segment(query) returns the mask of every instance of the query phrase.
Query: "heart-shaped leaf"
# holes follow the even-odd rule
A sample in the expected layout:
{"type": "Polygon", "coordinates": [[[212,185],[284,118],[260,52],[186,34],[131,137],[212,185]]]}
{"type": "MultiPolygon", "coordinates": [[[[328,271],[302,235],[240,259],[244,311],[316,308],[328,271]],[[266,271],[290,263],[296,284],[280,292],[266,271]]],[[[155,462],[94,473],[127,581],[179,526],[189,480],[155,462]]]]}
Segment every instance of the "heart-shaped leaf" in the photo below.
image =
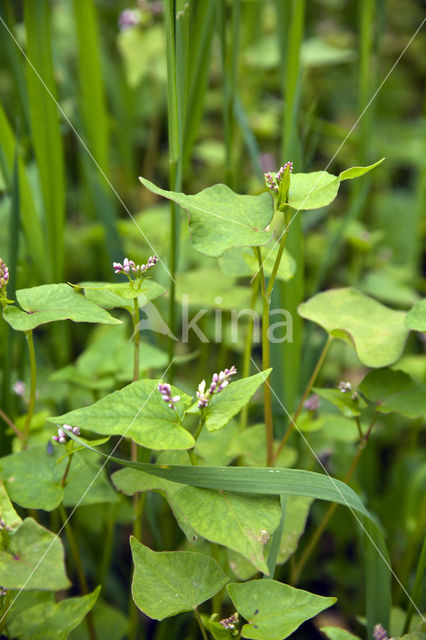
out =
{"type": "Polygon", "coordinates": [[[215,560],[202,554],[184,551],[170,552],[154,552],[131,537],[130,541],[134,565],[134,574],[132,584],[132,593],[134,601],[140,610],[152,619],[160,620],[184,611],[190,611],[213,596],[228,582],[228,578],[215,560]]]}
{"type": "Polygon", "coordinates": [[[317,395],[327,400],[337,407],[345,417],[355,417],[361,415],[361,409],[365,408],[366,404],[361,398],[352,398],[352,393],[344,393],[338,389],[322,389],[314,387],[313,390],[317,395]]]}
{"type": "Polygon", "coordinates": [[[416,303],[412,309],[407,313],[406,320],[406,326],[410,329],[417,331],[426,332],[426,299],[422,299],[416,303]]]}
{"type": "Polygon", "coordinates": [[[371,165],[364,167],[353,167],[342,172],[339,176],[335,176],[325,171],[319,171],[308,173],[291,174],[288,204],[293,208],[299,210],[310,210],[320,208],[326,206],[332,202],[337,195],[341,181],[359,177],[370,171],[382,163],[384,158],[371,165]]]}
{"type": "MultiPolygon", "coordinates": [[[[219,263],[222,270],[227,277],[251,277],[257,273],[259,268],[258,261],[251,248],[241,248],[228,251],[220,258],[219,263]]],[[[281,258],[276,277],[283,281],[287,281],[292,278],[296,270],[296,262],[285,249],[281,258]]],[[[270,246],[261,249],[261,253],[265,275],[268,277],[271,275],[280,243],[276,243],[276,247],[270,246]]],[[[239,308],[236,304],[233,308],[239,308]]]]}
{"type": "Polygon", "coordinates": [[[18,637],[22,640],[65,640],[73,629],[77,627],[94,605],[100,592],[100,585],[93,592],[81,597],[70,598],[57,602],[47,602],[39,604],[19,612],[19,616],[8,618],[8,628],[11,635],[18,637]]]}
{"type": "Polygon", "coordinates": [[[245,583],[238,584],[234,583],[228,585],[227,590],[239,614],[249,622],[242,627],[242,637],[255,640],[284,640],[304,622],[335,603],[337,598],[319,596],[273,580],[252,580],[245,583]]]}
{"type": "Polygon", "coordinates": [[[210,267],[192,271],[182,274],[178,274],[176,285],[176,295],[183,305],[187,303],[189,307],[227,309],[231,310],[249,307],[251,294],[249,287],[236,286],[234,278],[230,277],[225,278],[219,268],[214,268],[210,267]]]}
{"type": "Polygon", "coordinates": [[[305,529],[309,512],[313,499],[296,496],[288,496],[286,505],[284,525],[280,542],[277,563],[281,564],[285,563],[296,550],[298,545],[299,540],[305,529]]]}
{"type": "Polygon", "coordinates": [[[219,184],[207,188],[195,195],[188,195],[161,189],[141,176],[140,180],[145,187],[154,193],[174,201],[190,213],[190,225],[194,247],[200,252],[213,257],[221,256],[225,251],[233,247],[266,245],[271,239],[273,234],[265,229],[272,219],[273,213],[273,207],[272,198],[268,192],[257,196],[235,194],[227,185],[219,184]]]}
{"type": "MultiPolygon", "coordinates": [[[[246,405],[257,390],[265,381],[268,377],[272,369],[269,369],[260,373],[231,383],[219,394],[213,395],[206,409],[205,416],[206,416],[205,425],[209,431],[216,431],[222,428],[246,405]]],[[[190,412],[194,411],[198,412],[197,405],[193,405],[190,412]]]]}
{"type": "Polygon", "coordinates": [[[9,548],[0,552],[0,584],[7,589],[36,589],[54,591],[68,588],[70,584],[65,573],[64,558],[64,550],[60,538],[40,525],[31,518],[26,518],[20,526],[9,535],[9,548]]]}
{"type": "Polygon", "coordinates": [[[121,324],[120,320],[116,319],[103,309],[75,291],[72,287],[64,283],[52,284],[18,290],[15,295],[22,309],[11,305],[4,309],[3,316],[13,329],[23,331],[29,331],[42,324],[69,319],[75,322],[102,323],[107,324],[121,324]]]}
{"type": "Polygon", "coordinates": [[[359,388],[369,400],[377,404],[377,410],[383,413],[395,412],[413,419],[420,417],[426,413],[426,385],[413,381],[405,372],[388,369],[380,369],[369,372],[360,385],[359,388]]]}
{"type": "Polygon", "coordinates": [[[345,340],[354,346],[360,360],[364,365],[375,368],[387,366],[394,363],[402,354],[409,330],[405,325],[405,312],[392,310],[354,288],[350,287],[330,290],[316,295],[307,301],[299,305],[298,311],[301,316],[320,325],[332,336],[345,340]]]}
{"type": "Polygon", "coordinates": [[[159,380],[142,380],[131,384],[106,396],[93,404],[49,419],[52,422],[74,426],[104,435],[124,435],[141,445],[151,449],[190,449],[194,444],[194,440],[191,434],[181,426],[181,420],[184,412],[191,402],[191,398],[177,388],[172,387],[172,395],[181,395],[181,400],[176,406],[176,410],[172,410],[163,399],[158,390],[159,380]]]}
{"type": "Polygon", "coordinates": [[[201,536],[210,541],[221,544],[238,552],[244,556],[262,572],[267,572],[267,566],[263,556],[264,547],[279,524],[281,511],[278,499],[265,496],[257,497],[240,495],[228,492],[199,489],[192,487],[183,487],[168,499],[177,518],[187,523],[201,536]]]}

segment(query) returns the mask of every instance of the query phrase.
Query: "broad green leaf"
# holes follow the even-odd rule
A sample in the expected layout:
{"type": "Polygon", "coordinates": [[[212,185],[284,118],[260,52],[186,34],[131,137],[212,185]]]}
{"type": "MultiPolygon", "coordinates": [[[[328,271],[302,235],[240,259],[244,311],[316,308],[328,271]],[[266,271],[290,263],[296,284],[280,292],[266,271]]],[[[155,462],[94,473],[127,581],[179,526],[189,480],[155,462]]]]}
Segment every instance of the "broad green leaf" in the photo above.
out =
{"type": "Polygon", "coordinates": [[[382,163],[383,159],[369,166],[363,167],[353,167],[342,172],[339,176],[335,176],[325,171],[319,171],[308,173],[291,174],[288,203],[293,209],[302,210],[310,210],[320,208],[326,206],[332,202],[337,195],[341,181],[360,177],[382,163]]]}
{"type": "Polygon", "coordinates": [[[69,598],[56,603],[52,602],[41,603],[20,612],[18,616],[9,621],[8,617],[8,628],[11,634],[23,640],[66,640],[70,632],[78,626],[95,604],[101,588],[99,585],[93,592],[81,597],[69,598]]]}
{"type": "Polygon", "coordinates": [[[325,636],[331,640],[362,640],[357,636],[356,636],[345,629],[339,627],[329,626],[325,626],[320,628],[320,630],[325,636]]]}
{"type": "Polygon", "coordinates": [[[395,640],[426,640],[426,633],[425,633],[418,631],[414,631],[399,637],[395,638],[395,640]]]}
{"type": "Polygon", "coordinates": [[[237,434],[241,434],[236,421],[232,421],[228,424],[226,429],[219,430],[218,432],[211,432],[204,428],[197,440],[195,448],[195,454],[202,459],[197,463],[212,466],[222,465],[227,466],[236,455],[230,451],[230,446],[237,434]]]}
{"type": "Polygon", "coordinates": [[[319,596],[273,580],[252,580],[252,581],[240,584],[232,583],[227,586],[227,590],[238,612],[248,622],[242,628],[242,637],[255,640],[284,640],[304,622],[335,603],[337,598],[319,596]]]}
{"type": "Polygon", "coordinates": [[[138,290],[134,288],[128,283],[82,282],[74,288],[83,288],[84,292],[86,298],[96,304],[107,309],[118,308],[133,308],[133,300],[137,297],[140,309],[149,302],[163,295],[166,291],[164,287],[156,282],[147,278],[138,290]]]}
{"type": "Polygon", "coordinates": [[[338,389],[323,389],[315,387],[313,391],[319,396],[330,402],[339,409],[343,415],[348,418],[358,416],[361,414],[361,410],[367,405],[361,398],[355,399],[352,398],[352,393],[345,393],[338,389]]]}
{"type": "Polygon", "coordinates": [[[234,416],[246,405],[257,390],[264,382],[270,374],[271,369],[246,378],[232,382],[219,394],[213,395],[205,411],[206,418],[205,422],[206,428],[210,431],[216,431],[224,427],[230,420],[234,416]]]}
{"type": "Polygon", "coordinates": [[[167,496],[171,496],[183,486],[177,483],[169,481],[135,469],[127,468],[123,468],[113,473],[111,479],[116,489],[129,496],[131,496],[138,492],[151,491],[157,491],[164,492],[167,496]]]}
{"type": "Polygon", "coordinates": [[[368,518],[373,519],[355,492],[346,484],[332,477],[319,473],[296,469],[277,468],[184,466],[163,464],[153,464],[138,462],[133,462],[102,453],[81,439],[70,432],[70,437],[79,444],[119,465],[142,471],[148,474],[174,482],[200,488],[228,491],[245,494],[260,495],[296,495],[325,500],[342,504],[368,518]]]}
{"type": "Polygon", "coordinates": [[[48,455],[45,445],[39,445],[10,455],[0,459],[0,474],[8,490],[11,500],[24,508],[51,511],[57,507],[63,498],[65,506],[73,506],[83,498],[81,504],[92,504],[104,502],[113,502],[117,500],[115,493],[106,478],[105,471],[99,472],[99,464],[94,457],[88,457],[84,451],[74,455],[64,490],[60,484],[67,464],[66,459],[58,460],[66,452],[63,447],[55,445],[53,453],[48,455]]]}
{"type": "Polygon", "coordinates": [[[181,520],[185,521],[201,536],[210,541],[220,544],[236,551],[244,556],[262,572],[267,572],[267,566],[263,554],[264,547],[279,524],[281,512],[279,501],[275,497],[261,496],[248,496],[222,491],[217,491],[188,487],[184,487],[173,494],[169,500],[171,506],[176,516],[181,520]]]}
{"type": "Polygon", "coordinates": [[[237,194],[224,184],[218,184],[207,188],[195,195],[191,195],[163,190],[144,178],[139,178],[143,185],[152,192],[174,201],[188,211],[190,215],[190,225],[193,243],[195,248],[206,255],[214,257],[221,256],[225,251],[234,247],[267,245],[273,234],[265,229],[272,219],[273,211],[272,199],[269,193],[264,193],[258,196],[242,195],[237,194]]]}
{"type": "Polygon", "coordinates": [[[284,564],[296,550],[300,539],[305,529],[309,512],[313,499],[296,496],[289,496],[287,501],[284,524],[278,555],[277,564],[284,564]]]}
{"type": "Polygon", "coordinates": [[[298,311],[301,316],[322,326],[331,336],[345,340],[353,345],[361,362],[368,367],[378,368],[390,365],[396,361],[402,354],[408,334],[408,330],[404,324],[406,313],[392,310],[373,299],[350,287],[330,290],[316,295],[307,301],[299,305],[298,311]]]}
{"type": "Polygon", "coordinates": [[[244,308],[250,306],[251,292],[249,288],[236,285],[233,277],[224,277],[219,268],[210,267],[197,270],[192,270],[182,274],[178,274],[176,284],[176,295],[178,300],[183,304],[187,303],[190,307],[227,309],[228,310],[244,308]]]}
{"type": "MultiPolygon", "coordinates": [[[[11,503],[5,487],[3,481],[0,480],[0,519],[5,523],[6,527],[10,527],[12,530],[18,527],[22,523],[22,519],[20,517],[16,512],[11,503]]],[[[3,542],[4,541],[0,540],[0,547],[3,548],[3,542]]]]}
{"type": "Polygon", "coordinates": [[[41,526],[31,518],[26,518],[18,528],[10,534],[8,551],[0,551],[0,584],[7,589],[36,589],[54,591],[68,588],[70,584],[66,576],[64,562],[64,551],[61,540],[55,534],[41,526]]]}
{"type": "Polygon", "coordinates": [[[158,390],[159,380],[142,380],[131,384],[106,396],[92,405],[68,412],[68,413],[48,419],[52,422],[74,426],[104,435],[124,435],[141,445],[151,449],[190,449],[194,444],[194,440],[191,434],[181,426],[181,421],[184,410],[189,406],[191,398],[177,388],[172,387],[173,395],[180,395],[181,399],[174,410],[168,407],[158,390]]]}
{"type": "Polygon", "coordinates": [[[132,584],[132,593],[134,601],[140,610],[151,618],[160,620],[184,611],[190,611],[213,596],[228,582],[228,578],[215,560],[202,554],[184,551],[170,552],[154,552],[140,543],[132,536],[130,541],[134,565],[134,574],[132,584]]]}
{"type": "MultiPolygon", "coordinates": [[[[92,617],[96,633],[98,639],[106,638],[109,640],[121,640],[127,635],[129,623],[126,615],[119,609],[98,599],[92,611],[92,617]]],[[[78,628],[72,631],[69,636],[70,640],[91,640],[88,630],[86,622],[82,621],[78,628]]]]}
{"type": "Polygon", "coordinates": [[[369,372],[359,386],[360,389],[369,400],[377,404],[377,410],[383,413],[395,412],[413,419],[420,417],[426,413],[426,385],[413,381],[411,377],[401,371],[396,371],[389,369],[380,369],[369,372]]]}
{"type": "Polygon", "coordinates": [[[43,285],[31,288],[18,290],[16,294],[17,300],[24,311],[12,305],[7,306],[3,312],[3,317],[15,330],[28,331],[42,324],[69,319],[75,322],[81,322],[115,324],[121,324],[121,321],[113,317],[106,311],[76,292],[66,283],[43,285]]]}
{"type": "Polygon", "coordinates": [[[406,326],[410,329],[418,331],[426,332],[426,299],[422,299],[416,303],[412,309],[407,313],[406,320],[406,326]]]}
{"type": "MultiPolygon", "coordinates": [[[[219,265],[226,276],[239,277],[251,277],[258,272],[258,261],[251,248],[240,248],[227,251],[219,260],[219,265]]],[[[283,281],[287,281],[292,278],[296,270],[296,263],[287,250],[284,250],[279,266],[276,277],[283,281]]],[[[261,249],[261,253],[263,262],[263,267],[266,277],[271,275],[275,260],[279,247],[279,242],[275,247],[268,245],[261,249]]]]}

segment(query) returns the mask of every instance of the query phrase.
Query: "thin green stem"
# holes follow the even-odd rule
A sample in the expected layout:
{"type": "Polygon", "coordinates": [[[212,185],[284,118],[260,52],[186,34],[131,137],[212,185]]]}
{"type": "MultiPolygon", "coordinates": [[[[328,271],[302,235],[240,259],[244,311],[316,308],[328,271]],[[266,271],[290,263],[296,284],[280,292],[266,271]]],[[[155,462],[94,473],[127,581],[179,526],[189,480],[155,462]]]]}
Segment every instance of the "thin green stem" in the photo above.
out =
{"type": "Polygon", "coordinates": [[[7,622],[7,614],[9,610],[10,601],[11,597],[11,593],[8,589],[4,597],[3,601],[3,605],[1,611],[2,618],[0,624],[0,633],[6,628],[7,622]]]}
{"type": "Polygon", "coordinates": [[[140,338],[139,323],[140,315],[138,298],[134,298],[133,328],[134,350],[134,361],[133,380],[136,381],[139,379],[139,368],[140,346],[140,338]]]}
{"type": "MultiPolygon", "coordinates": [[[[61,503],[58,508],[62,520],[69,545],[76,569],[80,585],[81,591],[86,596],[89,592],[88,587],[81,560],[78,548],[71,525],[70,524],[63,504],[61,503]]],[[[86,616],[86,620],[89,636],[91,640],[96,640],[96,634],[91,610],[86,616]]]]}
{"type": "Polygon", "coordinates": [[[30,366],[30,394],[28,410],[25,423],[23,438],[24,446],[26,446],[30,431],[32,419],[34,413],[36,394],[36,384],[37,378],[36,361],[33,337],[32,331],[31,330],[26,333],[29,354],[30,366]]]}
{"type": "Polygon", "coordinates": [[[320,371],[333,339],[330,335],[328,338],[324,346],[310,379],[309,380],[298,406],[290,421],[290,423],[273,457],[273,461],[276,460],[285,446],[293,430],[296,425],[296,421],[301,413],[304,404],[315,382],[320,371]]]}
{"type": "MultiPolygon", "coordinates": [[[[253,340],[254,322],[253,314],[250,314],[248,324],[247,332],[245,340],[245,346],[242,365],[242,378],[244,379],[250,375],[250,366],[253,340]]],[[[259,289],[260,278],[256,276],[252,284],[252,293],[250,309],[253,313],[254,312],[259,289]]],[[[241,432],[247,428],[248,415],[248,405],[245,405],[241,413],[239,427],[241,432]]]]}
{"type": "MultiPolygon", "coordinates": [[[[262,297],[262,370],[270,369],[270,355],[269,332],[269,320],[270,298],[266,290],[265,279],[260,248],[256,246],[255,251],[258,260],[262,297]]],[[[273,456],[273,425],[272,402],[271,389],[268,375],[264,385],[264,408],[265,420],[266,442],[266,465],[269,466],[272,464],[273,456]]]]}
{"type": "MultiPolygon", "coordinates": [[[[274,263],[272,271],[267,288],[267,292],[269,296],[273,293],[272,292],[276,277],[282,257],[288,235],[290,225],[291,221],[291,215],[287,210],[284,215],[284,229],[280,241],[279,247],[274,263]]],[[[285,208],[288,209],[288,207],[285,208]]]]}
{"type": "Polygon", "coordinates": [[[355,421],[357,426],[358,432],[360,439],[360,441],[363,437],[362,427],[361,424],[360,420],[358,416],[355,416],[355,421]]]}
{"type": "Polygon", "coordinates": [[[422,591],[422,586],[426,563],[426,539],[425,537],[417,567],[417,570],[415,580],[408,607],[407,614],[402,635],[408,634],[410,629],[412,617],[413,616],[415,604],[419,601],[422,591]]]}
{"type": "MultiPolygon", "coordinates": [[[[337,503],[332,503],[329,507],[320,523],[314,533],[310,541],[304,551],[300,559],[295,565],[292,572],[291,581],[292,584],[296,584],[308,560],[315,549],[323,533],[335,511],[338,505],[337,503]]],[[[350,467],[343,480],[346,484],[350,481],[357,466],[363,451],[371,434],[379,413],[376,411],[373,416],[367,431],[358,445],[354,458],[350,467]]]]}
{"type": "Polygon", "coordinates": [[[206,417],[203,413],[200,418],[199,423],[193,437],[194,437],[195,442],[193,448],[188,450],[188,454],[192,465],[195,466],[197,465],[197,462],[194,450],[199,436],[200,435],[205,423],[206,417]]]}
{"type": "Polygon", "coordinates": [[[68,457],[67,463],[61,482],[61,487],[64,488],[66,483],[67,477],[68,476],[72,460],[73,454],[74,453],[70,453],[68,457]]]}
{"type": "Polygon", "coordinates": [[[197,608],[195,606],[194,610],[194,614],[197,620],[203,639],[204,640],[208,640],[208,636],[204,627],[199,613],[197,608]]]}
{"type": "Polygon", "coordinates": [[[117,516],[120,506],[120,502],[110,505],[107,521],[106,533],[103,539],[103,548],[101,561],[99,567],[98,579],[97,583],[103,585],[105,581],[109,566],[110,566],[114,540],[114,530],[117,516]]]}
{"type": "Polygon", "coordinates": [[[0,416],[9,427],[13,430],[17,437],[21,440],[23,439],[23,434],[18,428],[4,411],[0,408],[0,416]]]}

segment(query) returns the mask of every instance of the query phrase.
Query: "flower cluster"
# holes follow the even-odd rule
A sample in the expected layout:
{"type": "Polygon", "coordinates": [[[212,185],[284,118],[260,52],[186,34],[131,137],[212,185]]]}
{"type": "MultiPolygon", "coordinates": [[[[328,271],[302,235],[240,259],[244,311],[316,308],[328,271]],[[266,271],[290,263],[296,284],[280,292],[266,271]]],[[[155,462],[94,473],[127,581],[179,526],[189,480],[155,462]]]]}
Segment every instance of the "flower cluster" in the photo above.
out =
{"type": "Polygon", "coordinates": [[[232,364],[231,368],[220,371],[219,374],[214,373],[208,390],[206,392],[206,382],[204,379],[199,385],[196,393],[198,400],[198,408],[203,408],[207,406],[212,395],[219,393],[229,384],[231,376],[235,375],[237,371],[236,367],[232,364]]]}
{"type": "Polygon", "coordinates": [[[67,440],[66,439],[66,431],[71,432],[75,435],[80,435],[80,429],[77,427],[73,427],[69,425],[63,423],[62,428],[58,428],[58,432],[56,436],[52,436],[52,439],[60,444],[65,444],[67,440]]]}
{"type": "Polygon", "coordinates": [[[133,287],[136,282],[136,288],[140,287],[143,278],[148,270],[155,266],[159,260],[157,256],[153,256],[150,256],[146,264],[136,265],[134,261],[127,258],[123,258],[123,263],[113,262],[113,267],[115,274],[122,274],[126,275],[133,287]]]}
{"type": "Polygon", "coordinates": [[[139,0],[137,8],[131,9],[126,9],[121,12],[118,19],[119,30],[124,31],[147,24],[153,17],[162,13],[164,9],[162,1],[157,0],[149,3],[147,0],[139,0]]]}
{"type": "Polygon", "coordinates": [[[293,169],[293,163],[290,161],[281,166],[277,173],[268,172],[264,174],[266,185],[271,191],[275,192],[279,192],[279,185],[285,172],[288,167],[291,173],[293,169]]]}
{"type": "Polygon", "coordinates": [[[374,626],[373,635],[374,640],[393,640],[393,638],[389,638],[387,632],[380,623],[374,626]]]}
{"type": "Polygon", "coordinates": [[[238,622],[239,618],[238,613],[236,612],[227,618],[225,618],[219,621],[219,624],[223,626],[224,628],[229,630],[233,630],[238,622]]]}
{"type": "Polygon", "coordinates": [[[6,287],[8,283],[9,279],[9,273],[8,268],[4,261],[0,257],[0,289],[2,289],[6,287]]]}
{"type": "Polygon", "coordinates": [[[137,9],[126,9],[121,12],[118,19],[118,25],[121,31],[130,29],[135,27],[139,25],[141,21],[141,12],[137,9]]]}
{"type": "Polygon", "coordinates": [[[179,401],[182,398],[178,395],[172,397],[171,392],[171,386],[166,383],[161,383],[158,385],[158,389],[161,395],[163,400],[167,403],[170,408],[174,410],[176,409],[176,405],[179,401]]]}
{"type": "Polygon", "coordinates": [[[304,405],[303,405],[306,410],[311,411],[316,411],[319,409],[320,403],[320,399],[318,395],[314,394],[312,394],[305,400],[304,405]]]}
{"type": "Polygon", "coordinates": [[[13,392],[17,395],[22,397],[24,396],[26,391],[26,387],[25,383],[21,380],[17,380],[13,385],[12,388],[13,392]]]}
{"type": "Polygon", "coordinates": [[[349,393],[352,389],[351,383],[346,381],[341,381],[338,386],[338,389],[343,393],[349,393]]]}

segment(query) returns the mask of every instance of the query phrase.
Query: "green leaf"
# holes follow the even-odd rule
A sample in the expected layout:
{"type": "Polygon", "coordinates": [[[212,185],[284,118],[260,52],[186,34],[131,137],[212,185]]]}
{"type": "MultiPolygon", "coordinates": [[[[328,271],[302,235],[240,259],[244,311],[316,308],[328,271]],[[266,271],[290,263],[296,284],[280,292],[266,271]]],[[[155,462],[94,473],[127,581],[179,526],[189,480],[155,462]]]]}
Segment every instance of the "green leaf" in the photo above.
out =
{"type": "Polygon", "coordinates": [[[277,563],[281,564],[285,563],[296,550],[298,546],[299,540],[305,529],[309,511],[313,501],[311,498],[307,498],[296,496],[289,496],[287,501],[284,524],[282,535],[279,548],[277,563]]]}
{"type": "MultiPolygon", "coordinates": [[[[92,616],[97,639],[108,638],[108,640],[122,640],[124,636],[128,633],[128,618],[121,610],[98,599],[92,612],[92,616]]],[[[91,640],[86,622],[83,620],[79,627],[72,631],[69,636],[70,640],[91,640]]]]}
{"type": "Polygon", "coordinates": [[[426,634],[422,632],[418,631],[414,631],[399,637],[395,638],[395,640],[426,640],[426,634]]]}
{"type": "Polygon", "coordinates": [[[325,626],[320,628],[320,630],[325,636],[331,640],[362,640],[357,636],[356,636],[345,629],[339,627],[329,626],[325,626]]]}
{"type": "Polygon", "coordinates": [[[184,410],[189,406],[192,398],[173,386],[172,395],[180,395],[182,400],[177,404],[175,411],[168,407],[158,390],[159,380],[142,380],[131,384],[106,396],[93,404],[64,414],[60,416],[49,418],[49,421],[60,424],[68,424],[97,433],[104,435],[124,435],[141,445],[151,449],[190,449],[194,444],[194,440],[191,434],[181,426],[181,422],[184,410]]]}
{"type": "MultiPolygon", "coordinates": [[[[258,261],[251,248],[238,248],[226,252],[219,260],[219,264],[222,270],[227,277],[251,277],[258,272],[258,261]]],[[[292,278],[296,270],[296,263],[287,250],[284,250],[279,266],[276,277],[283,281],[287,281],[292,278]]],[[[266,276],[269,277],[272,272],[276,256],[279,249],[279,243],[272,249],[269,245],[261,249],[261,253],[263,262],[263,268],[266,276]]]]}
{"type": "Polygon", "coordinates": [[[426,385],[413,381],[411,377],[402,371],[396,371],[389,369],[379,369],[368,373],[359,386],[359,388],[368,399],[377,404],[377,410],[383,413],[395,412],[412,419],[420,417],[426,413],[426,385]]]}
{"type": "Polygon", "coordinates": [[[86,615],[93,608],[102,587],[98,586],[93,592],[81,597],[70,598],[57,602],[47,602],[39,604],[19,612],[19,616],[8,619],[8,629],[11,634],[23,640],[66,640],[70,632],[79,625],[86,615]]]}
{"type": "Polygon", "coordinates": [[[326,206],[332,202],[337,195],[341,181],[360,177],[382,163],[384,159],[384,158],[371,165],[364,167],[353,167],[342,172],[339,176],[335,176],[325,171],[319,171],[308,173],[291,174],[288,202],[289,206],[298,210],[310,210],[320,208],[326,206]]]}
{"type": "Polygon", "coordinates": [[[398,360],[403,351],[408,333],[404,323],[406,313],[399,311],[395,311],[350,287],[330,290],[316,295],[307,301],[299,305],[298,311],[301,316],[322,326],[330,335],[344,340],[353,345],[361,362],[367,366],[377,368],[387,366],[398,360]]]}
{"type": "Polygon", "coordinates": [[[269,193],[264,193],[258,196],[238,195],[225,185],[219,184],[207,188],[195,195],[188,195],[161,189],[141,176],[140,180],[144,186],[152,192],[174,201],[188,211],[190,215],[190,225],[194,247],[200,252],[213,257],[221,256],[225,251],[233,247],[266,245],[271,240],[273,233],[264,230],[272,219],[273,211],[272,199],[269,193]]]}
{"type": "Polygon", "coordinates": [[[358,416],[361,414],[361,409],[366,407],[366,403],[361,398],[353,399],[351,393],[345,393],[337,389],[321,389],[314,386],[313,391],[319,396],[330,402],[339,409],[343,415],[348,418],[358,416]]]}
{"type": "Polygon", "coordinates": [[[205,425],[209,431],[216,431],[224,427],[230,420],[234,416],[246,405],[257,390],[269,376],[271,369],[269,369],[260,373],[231,383],[219,394],[213,395],[205,411],[206,418],[205,425]]]}
{"type": "Polygon", "coordinates": [[[412,309],[407,313],[406,320],[406,326],[410,329],[418,331],[426,332],[426,299],[422,299],[416,303],[412,309]]]}
{"type": "Polygon", "coordinates": [[[139,309],[148,303],[164,294],[166,290],[163,286],[150,279],[145,279],[139,289],[135,289],[128,283],[83,282],[76,286],[75,289],[83,288],[85,297],[92,302],[107,309],[118,308],[133,308],[133,299],[138,298],[139,309]]]}
{"type": "Polygon", "coordinates": [[[182,551],[172,552],[154,552],[140,543],[132,535],[130,542],[135,569],[132,584],[132,593],[134,601],[140,610],[152,619],[160,620],[184,611],[190,611],[213,596],[228,582],[228,578],[215,560],[202,554],[182,551]]]}
{"type": "MultiPolygon", "coordinates": [[[[266,459],[266,438],[265,425],[262,423],[250,427],[241,432],[237,432],[227,451],[234,458],[242,456],[242,466],[254,466],[263,467],[266,459]]],[[[289,467],[293,465],[298,457],[295,448],[286,445],[275,462],[275,467],[289,467]]]]}
{"type": "Polygon", "coordinates": [[[346,484],[332,477],[319,473],[296,469],[277,468],[237,467],[224,467],[186,466],[133,462],[102,453],[70,432],[70,437],[79,444],[106,458],[122,466],[139,470],[157,477],[182,484],[203,488],[255,495],[296,495],[326,500],[347,506],[370,519],[372,518],[355,492],[346,484]]]}
{"type": "Polygon", "coordinates": [[[0,551],[0,584],[7,589],[36,589],[54,591],[68,588],[70,584],[65,573],[64,558],[64,550],[60,538],[40,525],[31,518],[26,518],[17,530],[10,534],[8,551],[0,551]]]}
{"type": "MultiPolygon", "coordinates": [[[[3,481],[0,481],[0,518],[6,526],[11,528],[12,530],[18,527],[22,523],[22,519],[20,517],[16,512],[13,507],[11,503],[5,487],[3,481]]],[[[0,540],[0,547],[2,548],[3,541],[0,540]]]]}
{"type": "Polygon", "coordinates": [[[24,311],[14,306],[7,306],[3,312],[3,317],[15,330],[28,331],[40,325],[51,322],[69,319],[75,322],[82,322],[112,324],[121,324],[121,321],[113,317],[106,311],[76,292],[67,284],[62,283],[39,286],[31,288],[18,290],[16,294],[17,300],[24,311]]]}
{"type": "Polygon", "coordinates": [[[238,495],[230,492],[199,489],[192,487],[183,487],[168,500],[176,516],[187,523],[201,536],[208,540],[225,546],[236,551],[245,557],[262,572],[267,572],[267,566],[263,554],[264,547],[279,524],[281,513],[279,502],[275,497],[238,495]]]}
{"type": "Polygon", "coordinates": [[[252,581],[240,584],[233,583],[227,586],[227,590],[239,614],[249,622],[242,627],[242,637],[255,640],[284,640],[304,622],[335,603],[337,598],[319,596],[273,580],[252,580],[252,581]]]}

